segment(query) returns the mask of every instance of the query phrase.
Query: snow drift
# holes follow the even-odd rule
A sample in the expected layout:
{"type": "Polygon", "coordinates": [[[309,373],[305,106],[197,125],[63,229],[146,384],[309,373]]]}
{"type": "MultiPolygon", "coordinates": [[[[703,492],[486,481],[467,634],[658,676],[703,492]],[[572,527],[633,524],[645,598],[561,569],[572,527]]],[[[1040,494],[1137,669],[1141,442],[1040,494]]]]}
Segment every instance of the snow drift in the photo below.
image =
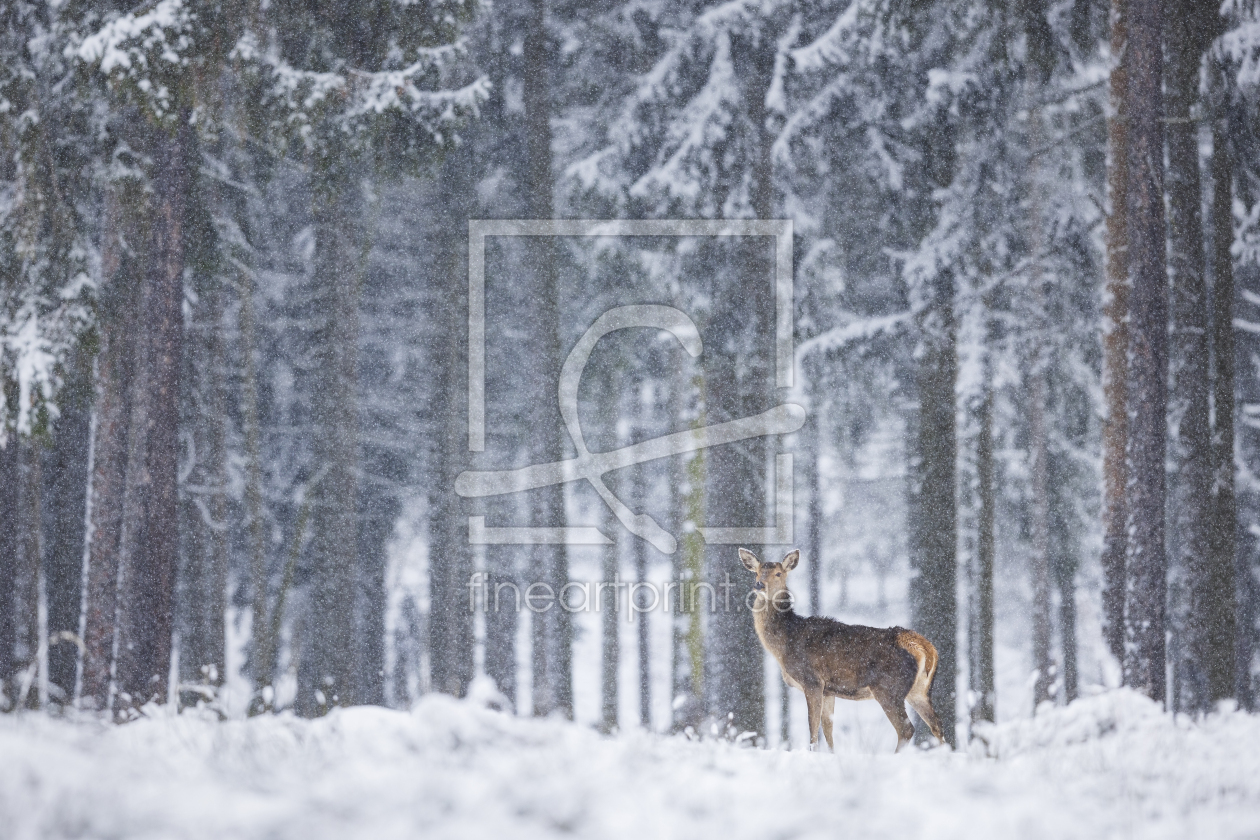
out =
{"type": "Polygon", "coordinates": [[[842,752],[836,755],[749,749],[718,740],[697,741],[630,731],[611,738],[568,722],[518,718],[441,696],[428,696],[409,713],[366,707],[339,711],[313,722],[282,715],[221,723],[204,713],[148,717],[123,726],[54,720],[34,714],[0,716],[0,837],[248,838],[587,837],[697,838],[836,837],[889,838],[1254,837],[1260,834],[1260,718],[1225,709],[1199,722],[1171,717],[1143,697],[1117,690],[1027,720],[991,727],[966,751],[932,750],[894,756],[889,753],[842,752]]]}

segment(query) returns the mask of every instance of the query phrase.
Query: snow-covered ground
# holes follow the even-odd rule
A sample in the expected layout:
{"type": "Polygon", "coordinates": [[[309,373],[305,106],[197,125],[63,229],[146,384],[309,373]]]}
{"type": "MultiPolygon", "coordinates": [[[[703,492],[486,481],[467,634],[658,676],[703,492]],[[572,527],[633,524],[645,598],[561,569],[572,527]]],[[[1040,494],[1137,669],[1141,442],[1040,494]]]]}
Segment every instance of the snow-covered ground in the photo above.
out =
{"type": "Polygon", "coordinates": [[[346,709],[314,722],[284,716],[222,722],[193,714],[143,719],[123,726],[59,721],[33,715],[0,715],[0,838],[29,838],[509,838],[574,836],[596,838],[899,838],[1260,838],[1260,717],[1225,711],[1198,723],[1173,719],[1139,696],[1117,690],[987,731],[988,748],[892,755],[880,738],[879,752],[848,747],[836,755],[741,748],[728,743],[629,732],[609,738],[568,722],[522,719],[439,696],[428,696],[409,713],[373,708],[346,709]]]}

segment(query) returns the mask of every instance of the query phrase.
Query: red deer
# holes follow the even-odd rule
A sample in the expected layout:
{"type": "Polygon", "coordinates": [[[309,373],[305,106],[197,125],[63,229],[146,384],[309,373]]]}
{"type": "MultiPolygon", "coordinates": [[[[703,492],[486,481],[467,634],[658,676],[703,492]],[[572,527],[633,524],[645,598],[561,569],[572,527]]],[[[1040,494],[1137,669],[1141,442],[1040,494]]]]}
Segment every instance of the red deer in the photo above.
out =
{"type": "Polygon", "coordinates": [[[926,637],[901,627],[883,628],[849,625],[822,616],[803,617],[794,613],[786,578],[799,562],[799,550],[791,551],[780,563],[762,562],[751,552],[740,547],[739,554],[744,566],[755,574],[754,623],[760,641],[779,663],[785,683],[802,691],[807,701],[811,751],[817,748],[819,727],[833,752],[832,720],[835,698],[854,700],[875,699],[881,706],[898,735],[897,752],[912,739],[914,728],[905,709],[907,701],[928,726],[935,737],[944,742],[939,720],[928,699],[938,660],[936,648],[926,637]]]}

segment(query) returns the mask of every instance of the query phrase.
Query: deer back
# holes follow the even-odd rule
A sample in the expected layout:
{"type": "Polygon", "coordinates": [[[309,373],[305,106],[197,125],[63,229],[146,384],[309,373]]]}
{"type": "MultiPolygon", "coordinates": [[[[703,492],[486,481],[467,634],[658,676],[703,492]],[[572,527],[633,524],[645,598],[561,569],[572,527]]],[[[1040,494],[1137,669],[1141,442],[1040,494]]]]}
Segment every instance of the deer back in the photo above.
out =
{"type": "Polygon", "coordinates": [[[827,693],[850,699],[861,699],[872,696],[876,689],[905,696],[914,683],[917,667],[914,657],[897,642],[903,628],[877,628],[847,624],[824,617],[800,617],[789,611],[778,615],[767,615],[759,630],[763,643],[776,659],[787,676],[800,685],[822,685],[827,693]]]}

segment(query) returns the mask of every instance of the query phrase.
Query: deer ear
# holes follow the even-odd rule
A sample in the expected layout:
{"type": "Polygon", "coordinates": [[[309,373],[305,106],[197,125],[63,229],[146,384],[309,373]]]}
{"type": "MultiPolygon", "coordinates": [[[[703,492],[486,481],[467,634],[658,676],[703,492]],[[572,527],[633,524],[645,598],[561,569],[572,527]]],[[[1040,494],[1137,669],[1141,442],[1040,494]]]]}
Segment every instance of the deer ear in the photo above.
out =
{"type": "Polygon", "coordinates": [[[739,556],[743,564],[750,572],[757,573],[760,564],[759,561],[753,553],[743,548],[738,549],[739,556]]]}
{"type": "Polygon", "coordinates": [[[785,571],[792,571],[798,564],[800,556],[800,550],[794,550],[787,554],[782,561],[785,571]]]}

